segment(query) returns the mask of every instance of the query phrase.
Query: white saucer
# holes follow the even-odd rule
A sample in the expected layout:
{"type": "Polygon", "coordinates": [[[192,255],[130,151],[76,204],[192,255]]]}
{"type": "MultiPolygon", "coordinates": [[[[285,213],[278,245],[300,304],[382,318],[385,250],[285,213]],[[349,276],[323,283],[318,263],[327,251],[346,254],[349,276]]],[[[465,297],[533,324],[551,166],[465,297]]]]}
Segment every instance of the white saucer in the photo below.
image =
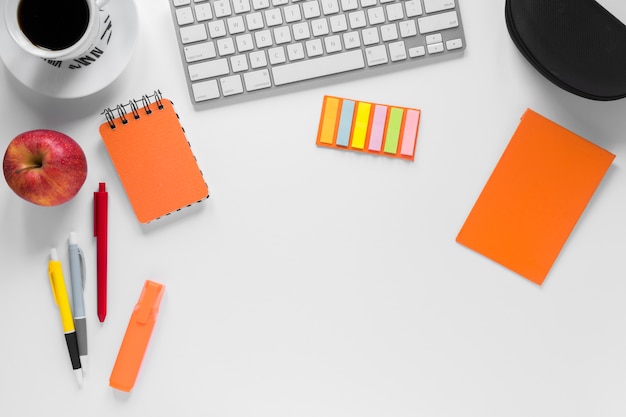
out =
{"type": "Polygon", "coordinates": [[[13,41],[4,23],[4,7],[0,7],[0,57],[11,74],[26,86],[38,92],[51,97],[62,98],[75,98],[87,96],[103,89],[115,80],[127,66],[133,53],[138,33],[138,15],[134,0],[111,0],[103,9],[110,12],[112,25],[112,35],[111,40],[101,57],[90,65],[78,69],[60,68],[55,67],[44,61],[25,52],[13,41]]]}

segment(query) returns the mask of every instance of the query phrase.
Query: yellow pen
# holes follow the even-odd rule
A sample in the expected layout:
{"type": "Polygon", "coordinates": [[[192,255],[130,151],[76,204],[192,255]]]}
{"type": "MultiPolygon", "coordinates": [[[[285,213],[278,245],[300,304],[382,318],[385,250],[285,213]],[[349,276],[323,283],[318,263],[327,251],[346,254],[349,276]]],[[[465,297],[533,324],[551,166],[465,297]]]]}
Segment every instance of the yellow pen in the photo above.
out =
{"type": "Polygon", "coordinates": [[[69,353],[73,369],[79,385],[82,385],[82,373],[78,347],[78,342],[73,320],[73,318],[61,265],[56,249],[52,248],[50,254],[50,260],[48,264],[48,272],[53,295],[60,312],[62,324],[69,353]]]}

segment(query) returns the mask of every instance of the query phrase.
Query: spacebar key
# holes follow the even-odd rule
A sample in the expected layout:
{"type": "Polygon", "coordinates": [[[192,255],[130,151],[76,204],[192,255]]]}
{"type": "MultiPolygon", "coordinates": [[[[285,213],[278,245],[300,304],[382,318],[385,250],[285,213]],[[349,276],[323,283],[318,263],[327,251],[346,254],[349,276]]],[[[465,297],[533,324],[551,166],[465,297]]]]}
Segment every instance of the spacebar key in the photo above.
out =
{"type": "Polygon", "coordinates": [[[344,53],[329,55],[320,58],[310,59],[271,68],[275,85],[282,85],[344,72],[364,68],[365,64],[362,51],[360,50],[355,50],[344,53]]]}

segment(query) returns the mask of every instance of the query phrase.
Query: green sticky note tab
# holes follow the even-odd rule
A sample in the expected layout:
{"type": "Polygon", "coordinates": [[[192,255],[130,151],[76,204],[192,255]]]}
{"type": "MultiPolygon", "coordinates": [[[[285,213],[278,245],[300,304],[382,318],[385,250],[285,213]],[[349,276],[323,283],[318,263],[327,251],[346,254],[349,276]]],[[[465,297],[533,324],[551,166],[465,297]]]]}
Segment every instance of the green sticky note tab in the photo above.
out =
{"type": "Polygon", "coordinates": [[[404,110],[400,108],[392,107],[389,116],[389,120],[385,137],[384,152],[386,153],[395,154],[397,151],[401,128],[404,110]]]}

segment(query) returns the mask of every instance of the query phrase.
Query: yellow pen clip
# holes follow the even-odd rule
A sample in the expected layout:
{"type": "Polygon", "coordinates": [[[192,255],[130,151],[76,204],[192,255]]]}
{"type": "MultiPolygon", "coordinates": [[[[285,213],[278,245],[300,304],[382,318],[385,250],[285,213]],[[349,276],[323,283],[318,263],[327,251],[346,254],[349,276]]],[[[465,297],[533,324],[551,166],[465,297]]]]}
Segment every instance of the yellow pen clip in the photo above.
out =
{"type": "Polygon", "coordinates": [[[55,272],[57,277],[58,275],[58,271],[60,267],[60,263],[61,262],[57,261],[50,260],[48,264],[48,273],[54,300],[57,305],[59,304],[58,301],[56,293],[56,289],[54,280],[56,279],[55,276],[55,272]]]}
{"type": "Polygon", "coordinates": [[[61,263],[58,259],[57,251],[54,248],[51,252],[51,258],[48,265],[50,282],[51,282],[52,290],[55,301],[58,306],[62,321],[64,332],[75,331],[71,308],[68,296],[62,269],[61,263]]]}

